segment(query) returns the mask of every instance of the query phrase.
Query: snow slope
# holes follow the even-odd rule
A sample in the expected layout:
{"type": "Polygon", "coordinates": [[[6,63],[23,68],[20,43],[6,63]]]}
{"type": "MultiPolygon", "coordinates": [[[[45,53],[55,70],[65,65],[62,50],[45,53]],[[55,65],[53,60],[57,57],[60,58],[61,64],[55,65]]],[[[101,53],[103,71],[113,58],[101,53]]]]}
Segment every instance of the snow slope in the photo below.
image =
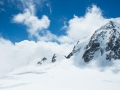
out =
{"type": "MultiPolygon", "coordinates": [[[[0,79],[0,90],[120,90],[120,73],[113,73],[111,70],[111,68],[107,68],[105,71],[101,71],[97,68],[89,67],[83,68],[77,67],[74,65],[72,60],[68,59],[63,59],[61,62],[53,63],[46,65],[41,66],[37,65],[30,65],[20,68],[17,69],[13,71],[6,76],[0,79]]],[[[120,67],[118,64],[119,67],[116,67],[120,69],[120,67]]]]}
{"type": "MultiPolygon", "coordinates": [[[[40,53],[36,51],[32,50],[30,50],[35,52],[37,53],[31,54],[26,54],[29,56],[33,55],[37,55],[38,56],[34,57],[36,59],[29,60],[24,58],[23,60],[30,61],[27,65],[27,63],[20,67],[16,67],[16,69],[10,69],[14,71],[12,71],[7,75],[1,78],[0,79],[0,90],[120,90],[120,59],[120,51],[119,53],[120,48],[119,43],[120,45],[120,32],[119,34],[120,29],[120,25],[113,22],[109,22],[104,26],[99,29],[93,34],[91,38],[89,37],[86,38],[77,42],[77,43],[73,48],[72,53],[71,51],[68,55],[63,58],[63,56],[66,53],[70,51],[68,47],[66,45],[61,47],[58,45],[52,45],[46,42],[46,46],[50,45],[51,47],[54,46],[54,48],[48,48],[44,48],[47,52],[43,52],[40,53]],[[41,64],[37,64],[40,58],[40,61],[43,57],[47,57],[48,60],[43,61],[41,64]],[[53,63],[51,61],[54,55],[58,57],[54,58],[57,61],[53,63]],[[110,56],[108,59],[108,55],[110,56]],[[66,57],[67,59],[64,58],[66,57]]],[[[38,48],[34,49],[40,51],[43,48],[39,46],[45,46],[41,42],[37,47],[41,48],[38,50],[38,48]]],[[[8,70],[10,67],[6,65],[7,66],[5,66],[8,70]]],[[[31,45],[35,47],[36,44],[31,45]]]]}
{"type": "Polygon", "coordinates": [[[74,60],[76,60],[79,65],[81,62],[81,65],[85,63],[83,62],[90,62],[92,60],[97,60],[98,62],[98,64],[104,63],[105,65],[103,66],[111,65],[113,61],[113,60],[117,60],[120,59],[120,24],[117,23],[112,21],[109,21],[109,22],[100,28],[95,31],[93,35],[90,36],[92,37],[88,37],[82,40],[79,40],[77,44],[74,46],[73,50],[67,57],[73,56],[75,57],[74,60]]]}

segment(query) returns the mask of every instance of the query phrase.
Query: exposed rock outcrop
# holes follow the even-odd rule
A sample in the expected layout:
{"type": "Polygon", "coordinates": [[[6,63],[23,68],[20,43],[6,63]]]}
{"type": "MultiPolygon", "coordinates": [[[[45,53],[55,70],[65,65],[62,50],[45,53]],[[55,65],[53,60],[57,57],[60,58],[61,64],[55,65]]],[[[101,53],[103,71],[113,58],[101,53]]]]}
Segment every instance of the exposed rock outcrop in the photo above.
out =
{"type": "Polygon", "coordinates": [[[52,58],[52,62],[55,62],[56,60],[56,54],[54,54],[52,58]]]}
{"type": "Polygon", "coordinates": [[[38,64],[42,64],[42,62],[43,62],[48,59],[45,57],[41,59],[42,60],[37,63],[38,64]]]}
{"type": "Polygon", "coordinates": [[[88,44],[87,46],[86,44],[84,55],[83,53],[83,58],[85,62],[87,62],[93,59],[94,58],[94,54],[97,53],[95,52],[99,50],[101,53],[101,55],[106,54],[106,60],[110,60],[112,59],[117,60],[115,59],[120,59],[120,32],[119,34],[120,29],[120,25],[119,25],[116,23],[111,21],[108,23],[107,24],[96,31],[95,32],[92,36],[88,44]]]}

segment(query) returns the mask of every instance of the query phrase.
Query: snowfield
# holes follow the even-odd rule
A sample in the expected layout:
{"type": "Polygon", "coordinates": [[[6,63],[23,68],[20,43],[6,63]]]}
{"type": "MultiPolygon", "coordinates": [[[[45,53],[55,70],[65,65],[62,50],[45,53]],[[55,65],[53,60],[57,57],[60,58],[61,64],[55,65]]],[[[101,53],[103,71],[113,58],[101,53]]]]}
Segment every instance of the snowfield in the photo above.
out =
{"type": "MultiPolygon", "coordinates": [[[[38,43],[26,41],[22,42],[24,45],[21,46],[21,43],[17,44],[15,44],[19,46],[15,46],[10,43],[9,44],[14,48],[5,52],[9,52],[10,53],[4,55],[1,63],[0,74],[1,78],[0,76],[0,90],[120,90],[120,56],[120,46],[119,48],[120,40],[120,35],[118,31],[120,31],[120,25],[118,25],[112,22],[110,22],[103,27],[97,30],[97,32],[93,34],[92,38],[88,37],[83,39],[83,40],[78,41],[76,45],[75,44],[72,50],[70,49],[73,45],[68,45],[66,44],[60,45],[56,43],[44,42],[38,42],[38,43]],[[4,73],[8,73],[9,72],[5,77],[4,73]],[[107,41],[111,42],[108,45],[107,41]],[[14,53],[10,54],[12,50],[14,53]],[[9,60],[10,56],[12,58],[9,60]],[[24,46],[24,49],[20,49],[23,48],[24,46]],[[22,54],[24,53],[25,55],[22,54]],[[64,58],[66,57],[67,59],[64,58]]],[[[2,46],[6,46],[3,44],[2,42],[2,46]]],[[[2,54],[4,54],[3,51],[2,54]]]]}
{"type": "Polygon", "coordinates": [[[120,75],[119,71],[120,67],[116,66],[118,70],[116,73],[110,70],[113,69],[109,67],[105,70],[100,70],[99,68],[91,67],[81,68],[74,65],[72,60],[68,59],[64,59],[60,62],[58,62],[45,65],[28,65],[24,67],[19,68],[12,71],[6,76],[2,77],[0,80],[0,90],[120,90],[120,75]]]}

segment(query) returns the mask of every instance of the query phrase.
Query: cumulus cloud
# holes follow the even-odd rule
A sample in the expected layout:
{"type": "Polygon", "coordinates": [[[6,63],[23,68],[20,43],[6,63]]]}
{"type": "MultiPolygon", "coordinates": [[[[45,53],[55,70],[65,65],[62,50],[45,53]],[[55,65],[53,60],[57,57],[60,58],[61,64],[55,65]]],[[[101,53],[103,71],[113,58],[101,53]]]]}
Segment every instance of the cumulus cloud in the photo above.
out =
{"type": "Polygon", "coordinates": [[[25,0],[19,0],[24,4],[22,5],[26,8],[25,9],[23,13],[19,13],[19,14],[14,16],[13,19],[14,22],[16,23],[20,23],[26,26],[27,26],[28,29],[27,30],[31,39],[32,38],[34,37],[38,40],[42,40],[47,41],[52,40],[56,38],[56,36],[49,31],[47,30],[50,24],[50,22],[49,18],[45,15],[44,14],[40,20],[35,14],[36,13],[36,9],[33,0],[30,0],[30,2],[26,2],[25,0]]]}
{"type": "Polygon", "coordinates": [[[34,7],[33,5],[29,11],[29,9],[25,9],[24,13],[21,13],[15,16],[14,15],[13,21],[17,23],[21,23],[27,26],[28,27],[28,31],[31,37],[34,36],[38,38],[39,38],[39,32],[43,30],[48,28],[50,24],[50,21],[46,15],[42,15],[44,16],[40,19],[37,18],[34,14],[34,7]]]}
{"type": "Polygon", "coordinates": [[[67,27],[66,34],[66,36],[61,36],[60,39],[61,42],[65,43],[63,42],[69,42],[70,41],[75,42],[78,40],[88,36],[91,34],[94,34],[92,33],[103,25],[107,23],[107,22],[111,20],[116,20],[114,21],[120,22],[120,19],[118,18],[107,18],[103,17],[102,12],[102,10],[98,7],[95,5],[91,6],[93,7],[88,7],[85,15],[83,16],[79,16],[81,17],[74,15],[74,18],[70,19],[68,22],[68,26],[66,26],[66,23],[63,27],[63,28],[66,27],[67,27]],[[68,41],[68,39],[61,41],[61,38],[70,38],[69,39],[70,40],[68,41]]]}

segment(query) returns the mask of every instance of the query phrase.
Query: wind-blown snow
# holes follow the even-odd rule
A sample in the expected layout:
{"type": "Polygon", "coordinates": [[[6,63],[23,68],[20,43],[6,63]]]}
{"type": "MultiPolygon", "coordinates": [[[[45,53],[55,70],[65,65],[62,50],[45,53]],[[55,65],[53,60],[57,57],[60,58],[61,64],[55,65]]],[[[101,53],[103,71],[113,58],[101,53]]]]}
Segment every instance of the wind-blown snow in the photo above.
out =
{"type": "Polygon", "coordinates": [[[116,73],[111,72],[110,68],[109,67],[106,71],[102,72],[97,69],[90,68],[86,68],[82,69],[73,65],[73,64],[72,60],[64,59],[60,62],[56,63],[52,63],[48,65],[38,66],[40,65],[30,65],[20,68],[17,69],[13,71],[8,75],[1,79],[0,80],[0,90],[114,90],[120,90],[120,77],[119,79],[120,73],[114,74],[116,73]]]}

